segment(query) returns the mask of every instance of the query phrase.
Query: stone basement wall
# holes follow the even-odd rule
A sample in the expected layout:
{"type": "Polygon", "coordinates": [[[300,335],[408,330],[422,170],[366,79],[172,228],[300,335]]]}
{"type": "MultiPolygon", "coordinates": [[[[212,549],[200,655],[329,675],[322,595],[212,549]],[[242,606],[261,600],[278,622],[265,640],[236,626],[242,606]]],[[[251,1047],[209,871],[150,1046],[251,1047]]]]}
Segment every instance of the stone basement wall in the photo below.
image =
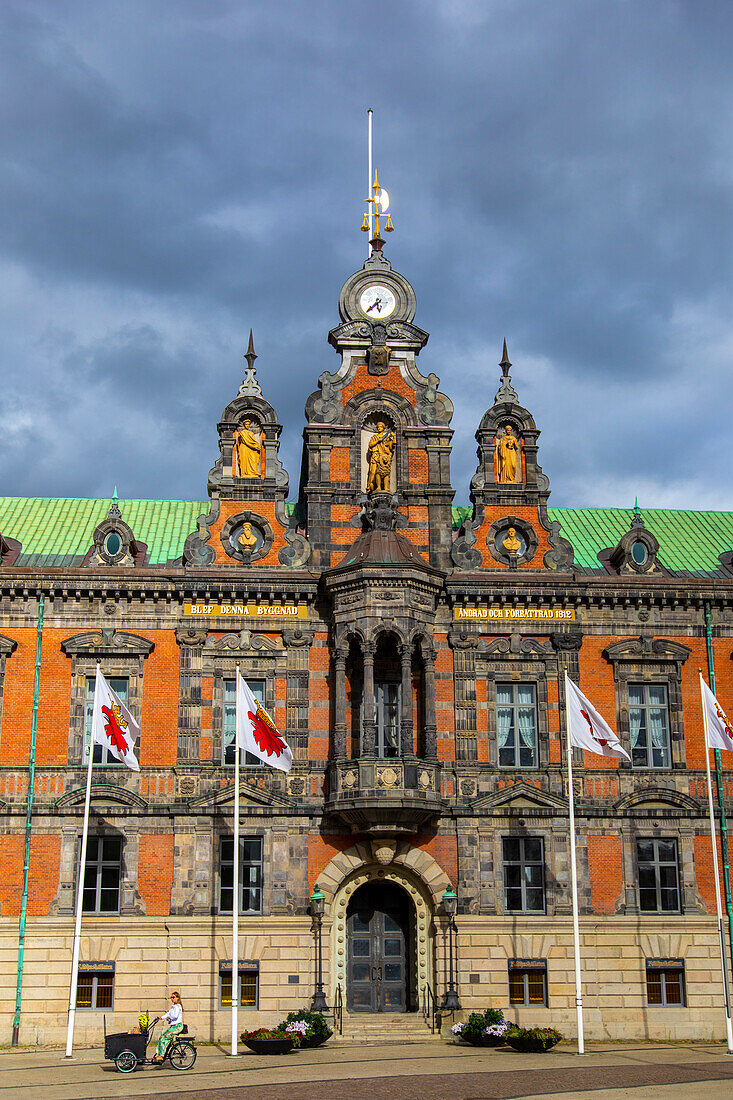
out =
{"type": "MultiPolygon", "coordinates": [[[[581,920],[585,1036],[590,1039],[723,1040],[724,1029],[717,929],[711,917],[597,918],[581,920]],[[646,1005],[645,957],[678,956],[685,959],[687,1007],[646,1005]]],[[[230,1034],[230,1009],[218,1009],[218,960],[231,958],[231,920],[227,918],[137,918],[84,919],[81,959],[116,962],[114,1010],[105,1012],[108,1033],[133,1027],[142,1008],[156,1014],[166,1006],[170,989],[180,989],[189,1028],[203,1041],[226,1041],[230,1034]]],[[[521,918],[458,916],[459,959],[458,984],[463,1012],[444,1018],[443,1032],[471,1011],[492,1006],[503,1010],[507,1018],[525,1026],[552,1025],[571,1038],[575,1035],[574,972],[571,918],[521,918]],[[508,957],[542,957],[547,959],[549,1007],[509,1008],[507,964],[508,957]]],[[[313,991],[314,945],[308,917],[241,917],[240,922],[241,957],[260,959],[260,1011],[239,1009],[240,1030],[276,1023],[290,1010],[309,1006],[313,991]]],[[[20,1041],[22,1045],[60,1045],[65,1041],[73,925],[71,919],[29,919],[27,932],[20,1041]]],[[[9,1036],[13,1014],[17,952],[17,921],[3,920],[0,926],[0,1034],[9,1036]]],[[[104,1011],[79,1011],[76,1018],[75,1041],[78,1046],[101,1044],[104,1011]]],[[[446,949],[442,920],[436,930],[436,985],[439,1002],[445,987],[446,949]]],[[[324,923],[324,979],[330,972],[330,923],[324,923]]]]}

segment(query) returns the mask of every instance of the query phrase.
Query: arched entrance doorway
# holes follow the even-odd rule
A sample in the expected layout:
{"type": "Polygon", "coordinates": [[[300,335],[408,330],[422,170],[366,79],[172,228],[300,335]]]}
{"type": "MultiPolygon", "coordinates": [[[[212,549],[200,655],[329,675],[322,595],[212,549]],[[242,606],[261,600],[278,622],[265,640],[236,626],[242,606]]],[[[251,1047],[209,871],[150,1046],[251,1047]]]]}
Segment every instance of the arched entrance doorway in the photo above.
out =
{"type": "Polygon", "coordinates": [[[395,883],[380,881],[370,881],[357,889],[348,906],[346,923],[347,937],[347,1009],[353,1012],[404,1012],[410,1010],[410,926],[411,904],[407,893],[395,883]]]}

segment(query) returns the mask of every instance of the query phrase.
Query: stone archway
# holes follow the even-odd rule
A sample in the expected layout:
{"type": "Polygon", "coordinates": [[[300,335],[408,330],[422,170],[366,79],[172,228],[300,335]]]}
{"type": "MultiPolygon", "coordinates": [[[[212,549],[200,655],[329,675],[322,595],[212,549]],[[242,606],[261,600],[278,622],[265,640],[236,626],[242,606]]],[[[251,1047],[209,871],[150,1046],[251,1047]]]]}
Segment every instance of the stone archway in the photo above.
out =
{"type": "Polygon", "coordinates": [[[315,881],[326,897],[326,910],[332,917],[330,943],[332,997],[339,986],[346,1002],[347,968],[347,911],[350,900],[356,890],[370,882],[392,882],[404,889],[412,904],[410,939],[412,956],[410,963],[413,987],[411,993],[412,1003],[417,1006],[427,982],[435,989],[435,939],[434,919],[443,894],[452,884],[447,874],[428,853],[405,842],[392,839],[376,839],[360,842],[334,856],[315,881]]]}

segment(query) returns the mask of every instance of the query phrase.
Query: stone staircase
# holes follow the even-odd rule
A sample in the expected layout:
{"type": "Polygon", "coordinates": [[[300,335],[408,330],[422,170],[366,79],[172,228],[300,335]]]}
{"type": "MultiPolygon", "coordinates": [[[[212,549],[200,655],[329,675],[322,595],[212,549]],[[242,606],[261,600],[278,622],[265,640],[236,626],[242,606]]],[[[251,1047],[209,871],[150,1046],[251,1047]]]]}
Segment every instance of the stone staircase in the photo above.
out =
{"type": "Polygon", "coordinates": [[[413,1012],[396,1014],[380,1013],[350,1013],[343,1011],[343,1035],[335,1034],[333,1038],[351,1042],[368,1043],[393,1043],[400,1044],[422,1042],[434,1040],[439,1041],[441,1037],[437,1032],[433,1035],[429,1023],[421,1013],[413,1012]]]}

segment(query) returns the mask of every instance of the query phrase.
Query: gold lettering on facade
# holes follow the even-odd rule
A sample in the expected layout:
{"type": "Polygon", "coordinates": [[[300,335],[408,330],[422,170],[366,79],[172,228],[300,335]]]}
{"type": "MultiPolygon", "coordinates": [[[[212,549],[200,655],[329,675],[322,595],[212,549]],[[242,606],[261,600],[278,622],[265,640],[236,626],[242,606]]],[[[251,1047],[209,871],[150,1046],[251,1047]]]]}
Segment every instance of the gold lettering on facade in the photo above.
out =
{"type": "Polygon", "coordinates": [[[254,618],[264,618],[268,617],[283,618],[308,618],[308,605],[226,604],[185,603],[183,610],[185,616],[220,616],[254,618]]]}
{"type": "Polygon", "coordinates": [[[576,617],[575,608],[554,608],[550,609],[497,607],[481,608],[460,607],[454,609],[454,620],[517,620],[528,619],[558,621],[573,621],[576,617]]]}

